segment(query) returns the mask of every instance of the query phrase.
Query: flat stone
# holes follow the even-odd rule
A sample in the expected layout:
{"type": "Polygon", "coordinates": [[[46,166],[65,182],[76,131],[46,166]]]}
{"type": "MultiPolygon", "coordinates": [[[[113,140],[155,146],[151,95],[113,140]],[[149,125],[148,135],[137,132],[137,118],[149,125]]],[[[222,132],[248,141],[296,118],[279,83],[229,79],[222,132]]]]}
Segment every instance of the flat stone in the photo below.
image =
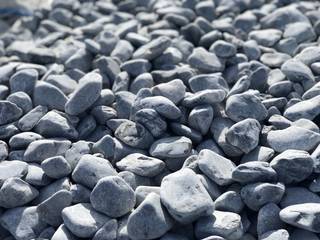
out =
{"type": "Polygon", "coordinates": [[[105,214],[108,216],[115,218],[121,217],[129,212],[134,208],[135,204],[135,197],[133,189],[120,177],[116,176],[109,176],[103,178],[99,180],[97,184],[94,188],[91,193],[90,200],[92,205],[96,210],[105,214]]]}
{"type": "Polygon", "coordinates": [[[228,91],[229,88],[227,83],[220,73],[216,73],[212,74],[200,74],[192,77],[188,80],[190,87],[193,92],[196,92],[209,89],[221,89],[227,91],[228,91]]]}
{"type": "Polygon", "coordinates": [[[210,105],[202,105],[194,107],[191,111],[188,117],[188,125],[196,130],[197,130],[203,135],[204,135],[209,131],[213,118],[214,114],[213,109],[210,105]]]}
{"type": "Polygon", "coordinates": [[[111,163],[107,160],[102,158],[87,154],[84,154],[80,159],[78,163],[72,173],[72,179],[77,183],[79,183],[91,189],[95,186],[100,179],[107,176],[113,176],[117,174],[116,170],[112,167],[111,163]]]}
{"type": "Polygon", "coordinates": [[[76,240],[76,238],[68,229],[63,223],[56,231],[52,237],[51,240],[76,240]]]}
{"type": "Polygon", "coordinates": [[[10,160],[12,161],[1,161],[0,164],[0,186],[2,186],[6,179],[13,177],[23,178],[27,173],[28,171],[28,164],[22,161],[14,160],[10,160]]]}
{"type": "Polygon", "coordinates": [[[270,131],[267,135],[267,141],[271,148],[277,152],[282,152],[289,149],[301,150],[308,151],[312,149],[319,144],[320,140],[320,134],[314,132],[306,129],[294,126],[292,126],[282,130],[274,130],[270,131]]]}
{"type": "Polygon", "coordinates": [[[205,150],[201,150],[198,156],[198,164],[201,171],[214,182],[221,186],[228,185],[233,182],[232,177],[232,172],[233,172],[235,168],[235,164],[233,162],[226,158],[212,151],[204,149],[205,150]]]}
{"type": "Polygon", "coordinates": [[[215,89],[209,89],[207,90],[199,91],[193,94],[186,94],[185,98],[183,100],[183,105],[189,107],[194,107],[199,105],[206,104],[213,105],[221,102],[225,99],[226,95],[226,92],[223,90],[219,89],[213,90],[215,89]]]}
{"type": "Polygon", "coordinates": [[[297,150],[286,150],[278,155],[270,162],[270,166],[277,172],[278,177],[278,181],[282,182],[286,184],[290,184],[300,182],[304,180],[309,177],[309,175],[313,172],[313,168],[314,162],[308,152],[297,150]]]}
{"type": "Polygon", "coordinates": [[[173,225],[173,221],[169,214],[165,208],[161,203],[160,196],[155,193],[150,193],[146,198],[130,215],[128,219],[127,228],[128,233],[131,239],[154,239],[160,237],[166,233],[167,231],[171,229],[173,225]]]}
{"type": "Polygon", "coordinates": [[[39,134],[32,132],[21,132],[23,133],[19,133],[11,137],[9,141],[10,148],[15,149],[23,149],[28,147],[28,145],[34,141],[39,140],[44,138],[39,134]]]}
{"type": "Polygon", "coordinates": [[[172,217],[179,222],[184,223],[189,223],[193,221],[202,216],[205,216],[211,214],[214,208],[213,202],[205,188],[198,177],[191,169],[186,168],[181,170],[164,177],[161,183],[160,190],[161,201],[167,209],[172,217]]]}
{"type": "Polygon", "coordinates": [[[143,59],[151,60],[159,56],[170,46],[171,42],[171,41],[168,37],[162,36],[161,36],[151,41],[137,49],[133,54],[133,58],[136,59],[142,58],[143,59]]]}
{"type": "Polygon", "coordinates": [[[73,115],[77,115],[83,112],[93,105],[95,101],[99,98],[101,90],[102,90],[102,78],[100,74],[93,72],[86,74],[84,77],[79,80],[79,83],[76,89],[66,103],[64,109],[66,113],[73,115]]]}
{"type": "Polygon", "coordinates": [[[41,164],[41,167],[47,176],[58,179],[62,177],[68,176],[71,172],[72,170],[70,165],[66,159],[62,156],[55,156],[57,157],[53,157],[45,159],[41,164]]]}
{"type": "Polygon", "coordinates": [[[9,101],[0,101],[0,125],[2,125],[13,122],[21,117],[23,113],[22,109],[20,108],[15,104],[9,101]]]}
{"type": "Polygon", "coordinates": [[[157,96],[157,95],[166,97],[167,98],[171,100],[174,104],[178,104],[184,97],[186,92],[186,87],[182,81],[183,80],[177,79],[164,83],[162,83],[157,85],[152,88],[152,91],[153,95],[157,96]]]}
{"type": "Polygon", "coordinates": [[[220,72],[224,70],[224,65],[217,56],[216,54],[208,52],[207,50],[201,47],[199,47],[194,49],[192,53],[187,60],[191,67],[197,69],[201,72],[205,73],[209,73],[220,72]]]}
{"type": "Polygon", "coordinates": [[[257,232],[259,236],[270,231],[273,231],[281,228],[285,228],[285,225],[281,220],[279,216],[280,209],[277,205],[273,203],[269,203],[264,206],[259,210],[257,220],[257,232]]]}
{"type": "Polygon", "coordinates": [[[260,45],[267,47],[271,47],[275,45],[281,38],[282,37],[282,33],[280,30],[276,29],[265,29],[261,30],[255,30],[250,32],[249,35],[249,39],[253,39],[254,40],[260,45]]]}
{"type": "Polygon", "coordinates": [[[118,224],[116,219],[112,219],[108,221],[103,225],[103,227],[98,230],[92,239],[93,240],[116,240],[117,238],[117,236],[118,224]]]}
{"type": "Polygon", "coordinates": [[[80,203],[75,205],[67,207],[62,210],[62,216],[64,224],[72,233],[78,237],[86,238],[90,238],[94,236],[94,235],[110,218],[106,216],[95,211],[93,207],[87,203],[80,203]]]}
{"type": "Polygon", "coordinates": [[[308,203],[320,203],[320,198],[317,194],[312,192],[306,188],[301,186],[302,187],[297,186],[293,186],[291,187],[287,187],[282,199],[281,198],[280,204],[279,204],[282,209],[292,205],[308,203]]]}
{"type": "Polygon", "coordinates": [[[319,216],[320,210],[320,204],[314,203],[306,203],[302,204],[292,205],[281,210],[279,214],[282,221],[283,221],[293,226],[307,230],[312,232],[316,232],[319,233],[320,229],[318,224],[320,215],[319,216]]]}
{"type": "Polygon", "coordinates": [[[306,65],[300,61],[295,59],[291,59],[287,61],[281,66],[281,70],[290,81],[295,82],[300,82],[309,81],[314,82],[314,76],[310,68],[306,65]]]}
{"type": "Polygon", "coordinates": [[[230,212],[238,213],[238,214],[243,210],[244,206],[244,204],[242,200],[239,192],[233,191],[226,191],[217,198],[214,203],[215,207],[215,210],[230,212]]]}
{"type": "Polygon", "coordinates": [[[315,97],[302,101],[296,103],[286,109],[283,115],[290,120],[295,121],[300,119],[301,118],[312,120],[317,117],[320,113],[320,96],[315,96],[315,97]]]}
{"type": "Polygon", "coordinates": [[[25,131],[30,131],[38,122],[43,116],[47,113],[48,109],[46,106],[42,106],[40,105],[34,108],[22,117],[19,120],[17,125],[20,130],[25,131]]]}
{"type": "Polygon", "coordinates": [[[150,155],[154,157],[165,158],[169,158],[184,157],[188,156],[191,152],[192,148],[192,143],[190,139],[185,137],[166,137],[168,138],[163,138],[156,141],[152,144],[149,150],[150,155]]]}
{"type": "Polygon", "coordinates": [[[217,235],[223,237],[223,239],[238,240],[242,237],[244,233],[244,229],[241,220],[241,216],[235,213],[229,212],[225,212],[216,210],[208,216],[202,217],[198,219],[195,225],[195,233],[196,237],[200,239],[204,239],[207,237],[217,235]]]}
{"type": "Polygon", "coordinates": [[[161,173],[165,166],[164,162],[156,158],[154,158],[138,153],[134,153],[127,156],[118,162],[116,163],[117,169],[118,168],[122,171],[130,171],[138,175],[148,177],[153,177],[161,173]]]}

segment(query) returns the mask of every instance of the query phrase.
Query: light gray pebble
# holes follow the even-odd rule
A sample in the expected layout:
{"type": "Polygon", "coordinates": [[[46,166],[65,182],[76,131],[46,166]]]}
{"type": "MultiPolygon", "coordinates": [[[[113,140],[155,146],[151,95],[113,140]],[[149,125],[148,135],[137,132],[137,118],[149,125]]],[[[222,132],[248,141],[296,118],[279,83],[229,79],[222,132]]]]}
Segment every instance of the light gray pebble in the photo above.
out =
{"type": "Polygon", "coordinates": [[[23,133],[19,133],[11,137],[9,141],[9,145],[11,149],[23,149],[28,147],[28,145],[34,141],[39,140],[44,138],[39,134],[32,132],[21,132],[23,133]]]}
{"type": "Polygon", "coordinates": [[[238,213],[238,214],[243,210],[244,206],[244,204],[242,200],[239,192],[233,191],[226,191],[217,198],[214,203],[215,207],[215,210],[230,212],[238,213]]]}
{"type": "Polygon", "coordinates": [[[27,174],[28,170],[28,164],[22,161],[14,160],[10,160],[12,161],[1,161],[0,164],[0,187],[5,181],[5,180],[12,177],[16,177],[21,178],[25,176],[27,174]]]}
{"type": "Polygon", "coordinates": [[[279,213],[281,209],[274,203],[269,203],[264,206],[259,210],[257,220],[257,232],[259,236],[263,235],[265,233],[283,228],[285,228],[285,224],[280,220],[279,213]]]}
{"type": "Polygon", "coordinates": [[[273,230],[265,233],[261,235],[259,239],[264,240],[287,240],[291,239],[289,233],[286,229],[281,229],[277,230],[273,230]]]}
{"type": "Polygon", "coordinates": [[[80,184],[75,184],[70,187],[70,192],[72,196],[72,203],[90,203],[90,198],[91,190],[90,190],[82,185],[80,184]]]}
{"type": "Polygon", "coordinates": [[[105,214],[110,217],[117,218],[123,216],[129,212],[134,208],[135,204],[135,197],[133,189],[120,177],[116,176],[109,176],[100,179],[92,191],[90,196],[90,200],[92,205],[96,210],[105,214]]]}
{"type": "Polygon", "coordinates": [[[201,47],[199,47],[194,49],[192,53],[189,57],[188,59],[188,63],[194,68],[199,70],[200,72],[205,73],[211,73],[223,71],[225,66],[224,65],[217,56],[216,54],[208,52],[207,50],[201,47]]]}
{"type": "Polygon", "coordinates": [[[62,156],[57,156],[49,158],[48,158],[43,161],[42,160],[41,167],[47,176],[58,179],[62,177],[68,176],[71,172],[71,167],[67,160],[62,156]]]}
{"type": "Polygon", "coordinates": [[[24,114],[28,112],[33,108],[32,103],[32,101],[29,95],[21,91],[10,94],[6,99],[12,103],[16,104],[19,108],[21,108],[24,114]]]}
{"type": "Polygon", "coordinates": [[[22,117],[19,120],[17,124],[18,128],[23,131],[30,131],[38,122],[43,116],[47,113],[48,109],[46,106],[43,106],[39,105],[34,108],[22,117]]]}
{"type": "Polygon", "coordinates": [[[0,101],[0,125],[2,125],[13,122],[17,120],[22,116],[23,112],[21,108],[16,105],[16,104],[9,101],[0,101]]]}
{"type": "Polygon", "coordinates": [[[118,224],[116,219],[112,219],[108,221],[96,232],[96,233],[92,239],[93,240],[116,240],[117,238],[117,234],[118,224]]]}

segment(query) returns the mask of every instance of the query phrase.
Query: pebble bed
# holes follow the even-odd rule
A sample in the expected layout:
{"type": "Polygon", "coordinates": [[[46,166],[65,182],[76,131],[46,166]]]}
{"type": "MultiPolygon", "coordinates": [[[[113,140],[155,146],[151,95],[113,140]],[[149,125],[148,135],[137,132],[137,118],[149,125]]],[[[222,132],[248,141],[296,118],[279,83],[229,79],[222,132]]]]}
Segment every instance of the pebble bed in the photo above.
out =
{"type": "Polygon", "coordinates": [[[51,9],[38,9],[33,15],[19,19],[10,30],[0,37],[0,240],[7,240],[220,240],[320,240],[320,45],[320,1],[268,0],[102,0],[96,1],[74,0],[54,0],[51,9]]]}

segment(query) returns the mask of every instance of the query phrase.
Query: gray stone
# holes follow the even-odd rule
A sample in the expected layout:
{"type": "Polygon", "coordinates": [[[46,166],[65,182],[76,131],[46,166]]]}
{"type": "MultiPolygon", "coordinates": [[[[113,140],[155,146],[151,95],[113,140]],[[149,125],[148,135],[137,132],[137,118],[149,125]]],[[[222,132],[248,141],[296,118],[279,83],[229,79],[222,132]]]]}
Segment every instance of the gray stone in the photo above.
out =
{"type": "Polygon", "coordinates": [[[82,156],[90,153],[92,144],[88,142],[80,140],[80,141],[73,143],[72,144],[70,148],[66,151],[64,155],[66,160],[67,160],[73,170],[77,164],[82,156]]]}
{"type": "Polygon", "coordinates": [[[28,183],[34,186],[38,186],[39,187],[48,185],[51,181],[52,179],[46,175],[40,165],[36,163],[29,163],[28,166],[28,172],[25,177],[24,180],[28,183]]]}
{"type": "Polygon", "coordinates": [[[190,139],[185,137],[166,137],[168,138],[163,138],[156,141],[152,144],[149,150],[150,155],[154,157],[165,158],[169,158],[184,157],[188,156],[191,152],[192,148],[192,143],[190,139]]]}
{"type": "Polygon", "coordinates": [[[128,219],[127,229],[129,234],[130,238],[135,239],[154,239],[160,237],[165,234],[169,230],[170,230],[173,225],[173,221],[164,206],[162,206],[159,195],[155,193],[150,193],[145,199],[130,215],[128,219]]]}
{"type": "Polygon", "coordinates": [[[312,149],[319,144],[320,140],[320,134],[314,132],[306,129],[294,126],[292,126],[282,130],[273,130],[267,133],[267,141],[271,148],[277,152],[282,152],[289,149],[301,150],[308,151],[312,149]]]}
{"type": "Polygon", "coordinates": [[[320,214],[319,216],[320,210],[320,204],[316,203],[305,203],[303,204],[291,205],[281,210],[279,214],[282,221],[294,226],[300,228],[310,231],[319,233],[320,232],[319,223],[318,225],[320,214]]]}
{"type": "Polygon", "coordinates": [[[278,229],[280,230],[275,230],[267,232],[261,235],[259,239],[264,240],[287,240],[291,239],[288,231],[284,229],[278,229]]]}
{"type": "Polygon", "coordinates": [[[7,146],[6,142],[0,140],[0,161],[1,161],[5,160],[8,156],[9,153],[8,152],[9,148],[8,150],[8,144],[7,146]]]}
{"type": "Polygon", "coordinates": [[[256,161],[269,162],[269,161],[274,155],[274,150],[268,147],[262,146],[257,146],[256,148],[247,154],[243,155],[241,159],[241,163],[251,162],[252,161],[256,161]]]}
{"type": "Polygon", "coordinates": [[[226,95],[226,93],[224,90],[218,89],[209,89],[207,90],[199,91],[193,94],[186,94],[185,98],[183,100],[183,105],[189,107],[194,107],[198,105],[207,104],[213,105],[221,102],[225,99],[226,95]]]}
{"type": "Polygon", "coordinates": [[[235,240],[240,240],[244,233],[244,229],[241,220],[241,216],[235,213],[219,211],[215,210],[210,216],[206,216],[198,219],[195,225],[195,234],[198,239],[203,239],[210,236],[217,235],[222,237],[226,239],[235,240]]]}
{"type": "Polygon", "coordinates": [[[67,140],[44,139],[43,139],[30,143],[26,150],[24,154],[24,161],[29,162],[41,162],[45,159],[50,157],[62,155],[68,150],[71,144],[71,142],[67,140]]]}
{"type": "Polygon", "coordinates": [[[21,132],[23,133],[19,133],[11,137],[9,141],[9,145],[11,149],[23,149],[27,148],[29,144],[33,142],[44,138],[40,135],[36,133],[32,132],[21,132]]]}
{"type": "Polygon", "coordinates": [[[189,115],[188,118],[188,125],[198,131],[203,135],[205,135],[208,131],[210,128],[213,118],[214,114],[213,109],[210,105],[199,105],[201,106],[197,106],[191,110],[189,115]]]}
{"type": "Polygon", "coordinates": [[[153,87],[152,90],[153,95],[158,96],[163,96],[171,100],[174,104],[178,104],[184,97],[186,92],[186,87],[183,82],[180,79],[176,79],[169,82],[159,84],[153,87]]]}
{"type": "Polygon", "coordinates": [[[23,178],[27,173],[28,171],[28,164],[22,161],[14,160],[10,160],[12,161],[1,161],[0,164],[0,186],[2,186],[6,179],[13,177],[23,178]]]}
{"type": "Polygon", "coordinates": [[[51,240],[76,240],[76,237],[68,230],[66,226],[62,224],[56,231],[52,237],[51,240]]]}
{"type": "Polygon", "coordinates": [[[314,41],[316,38],[316,34],[314,31],[313,27],[310,23],[304,22],[297,22],[295,23],[294,23],[287,25],[283,34],[283,37],[286,38],[294,38],[298,44],[305,42],[307,42],[314,41]]]}
{"type": "Polygon", "coordinates": [[[214,203],[215,207],[215,210],[230,212],[239,213],[243,210],[244,206],[244,204],[242,200],[239,192],[233,191],[226,191],[217,198],[214,203]]]}
{"type": "Polygon", "coordinates": [[[105,214],[108,216],[115,218],[121,217],[129,212],[134,208],[135,204],[135,197],[133,189],[120,177],[116,176],[109,176],[103,178],[99,180],[97,184],[94,188],[91,193],[90,200],[92,205],[96,210],[105,214]]]}
{"type": "Polygon", "coordinates": [[[96,233],[92,239],[93,240],[116,240],[117,238],[117,234],[118,224],[116,219],[112,219],[108,221],[96,232],[96,233]]]}
{"type": "Polygon", "coordinates": [[[73,92],[76,88],[78,83],[70,77],[68,75],[64,74],[60,75],[52,74],[53,75],[49,75],[45,80],[47,82],[55,86],[61,90],[64,94],[69,94],[73,92]]]}
{"type": "Polygon", "coordinates": [[[295,186],[297,187],[293,186],[291,187],[287,187],[282,199],[281,198],[280,205],[280,206],[282,209],[289,206],[297,204],[310,203],[320,203],[320,198],[317,194],[310,191],[307,188],[303,187],[295,186]]]}
{"type": "Polygon", "coordinates": [[[31,96],[32,92],[33,94],[34,87],[38,78],[38,71],[37,71],[34,69],[23,69],[25,70],[18,71],[13,75],[11,77],[9,81],[11,94],[12,93],[21,91],[31,96]]]}
{"type": "Polygon", "coordinates": [[[297,240],[305,238],[309,240],[319,240],[319,237],[314,233],[306,230],[300,229],[294,229],[290,234],[290,239],[293,240],[297,240]]]}
{"type": "Polygon", "coordinates": [[[167,37],[163,36],[161,36],[151,41],[137,49],[133,54],[133,58],[136,59],[142,58],[143,59],[152,60],[157,57],[161,55],[170,45],[171,44],[171,40],[167,37]]]}
{"type": "Polygon", "coordinates": [[[107,160],[102,158],[87,154],[84,154],[80,159],[78,163],[72,173],[72,179],[77,183],[79,183],[91,189],[95,186],[100,179],[107,176],[113,176],[117,174],[116,170],[112,167],[111,163],[107,160]]]}
{"type": "Polygon", "coordinates": [[[30,131],[38,122],[43,116],[47,113],[48,109],[46,106],[38,106],[34,108],[22,117],[19,120],[17,125],[20,130],[25,131],[30,131]]]}
{"type": "Polygon", "coordinates": [[[251,162],[244,163],[237,166],[232,173],[232,179],[243,184],[258,182],[274,182],[277,178],[277,172],[272,168],[268,162],[258,161],[249,161],[251,162]]]}
{"type": "Polygon", "coordinates": [[[197,69],[201,72],[205,73],[209,73],[220,72],[224,70],[224,65],[217,56],[216,54],[208,52],[207,50],[201,47],[199,47],[194,49],[192,53],[189,57],[187,61],[193,68],[197,69]]]}
{"type": "Polygon", "coordinates": [[[41,167],[47,176],[58,179],[62,177],[68,176],[71,172],[72,170],[70,165],[66,159],[62,156],[57,156],[49,158],[48,158],[43,161],[42,160],[41,167]]]}
{"type": "Polygon", "coordinates": [[[226,134],[226,140],[231,144],[239,149],[245,153],[248,153],[258,146],[259,141],[259,137],[261,129],[261,125],[258,121],[254,119],[249,118],[244,120],[243,120],[235,124],[229,128],[226,134]]]}
{"type": "Polygon", "coordinates": [[[39,193],[37,189],[30,185],[26,182],[17,177],[13,177],[6,180],[5,180],[1,187],[0,192],[0,206],[2,207],[9,208],[13,208],[17,207],[22,206],[30,202],[37,197],[39,193]]]}
{"type": "Polygon", "coordinates": [[[132,122],[123,122],[116,130],[114,134],[120,140],[126,144],[132,147],[142,149],[148,149],[149,147],[153,142],[153,137],[150,132],[146,129],[141,124],[132,122]]]}
{"type": "Polygon", "coordinates": [[[188,81],[190,87],[193,92],[196,92],[209,89],[221,89],[227,91],[228,91],[229,88],[227,83],[220,73],[217,73],[213,74],[202,74],[191,77],[188,81]]]}
{"type": "Polygon", "coordinates": [[[185,168],[181,170],[164,177],[161,183],[160,190],[161,201],[167,209],[170,214],[173,218],[179,222],[184,223],[189,223],[193,221],[202,216],[205,216],[211,214],[214,208],[213,202],[205,188],[195,173],[191,169],[185,168]]]}
{"type": "Polygon", "coordinates": [[[281,66],[281,70],[290,81],[295,82],[300,82],[309,81],[314,82],[314,76],[312,72],[308,66],[298,60],[294,59],[291,59],[287,61],[281,66]]]}
{"type": "Polygon", "coordinates": [[[90,238],[94,236],[94,235],[110,218],[106,216],[95,211],[91,205],[87,203],[80,203],[75,205],[67,207],[62,210],[62,216],[64,224],[72,233],[78,237],[86,238],[90,238]]]}
{"type": "Polygon", "coordinates": [[[257,232],[259,236],[263,235],[265,233],[283,228],[285,228],[285,225],[281,220],[279,216],[280,209],[277,205],[273,203],[269,203],[264,206],[259,210],[257,220],[257,232]]]}
{"type": "Polygon", "coordinates": [[[139,206],[145,199],[150,193],[154,193],[160,195],[160,187],[156,186],[138,186],[135,190],[136,202],[136,206],[139,206]]]}
{"type": "Polygon", "coordinates": [[[29,95],[25,93],[20,91],[21,92],[17,92],[10,94],[7,98],[7,100],[15,104],[22,110],[24,114],[28,112],[32,109],[32,101],[29,95]]]}
{"type": "Polygon", "coordinates": [[[315,97],[302,101],[296,103],[286,109],[283,115],[290,120],[295,121],[300,119],[301,118],[312,120],[317,117],[320,113],[320,96],[315,96],[315,97]]]}
{"type": "Polygon", "coordinates": [[[75,184],[70,187],[70,191],[72,196],[72,203],[90,203],[90,198],[91,190],[87,188],[80,184],[75,184]]]}
{"type": "Polygon", "coordinates": [[[270,163],[270,165],[277,173],[278,177],[278,181],[282,182],[286,184],[290,184],[300,182],[306,179],[313,171],[313,166],[314,162],[308,152],[297,150],[287,150],[276,156],[270,163]]]}
{"type": "Polygon", "coordinates": [[[72,200],[72,196],[70,192],[66,190],[60,190],[54,194],[49,198],[37,206],[37,210],[39,215],[40,220],[45,222],[52,226],[57,227],[61,225],[63,221],[61,215],[62,210],[67,207],[71,205],[72,200]]]}
{"type": "Polygon", "coordinates": [[[304,63],[305,65],[313,67],[312,66],[312,64],[320,61],[319,52],[320,54],[320,48],[317,46],[311,46],[305,48],[295,56],[295,60],[296,59],[304,63]]]}
{"type": "Polygon", "coordinates": [[[149,72],[151,69],[151,65],[149,61],[145,59],[135,59],[124,62],[121,66],[121,69],[129,74],[134,77],[138,76],[141,74],[149,72]]]}
{"type": "Polygon", "coordinates": [[[223,40],[216,40],[211,46],[209,50],[210,52],[214,52],[218,57],[226,58],[234,56],[237,52],[237,50],[235,46],[233,44],[223,40]]]}
{"type": "Polygon", "coordinates": [[[265,29],[261,30],[255,30],[250,32],[249,35],[249,39],[253,39],[254,40],[260,45],[267,47],[271,47],[275,45],[281,38],[282,37],[282,33],[280,30],[276,29],[265,29]]]}
{"type": "Polygon", "coordinates": [[[226,158],[212,151],[204,149],[199,153],[198,158],[198,164],[201,171],[208,177],[212,180],[219,185],[227,185],[233,182],[232,177],[232,172],[233,172],[235,168],[235,164],[233,162],[226,158]]]}
{"type": "Polygon", "coordinates": [[[66,113],[73,115],[77,115],[85,111],[94,104],[95,101],[99,98],[101,90],[102,90],[102,78],[100,74],[93,72],[86,74],[84,77],[79,80],[79,83],[76,89],[71,95],[71,96],[66,103],[64,109],[66,113]]]}
{"type": "Polygon", "coordinates": [[[130,171],[138,175],[148,177],[153,177],[161,173],[165,166],[164,162],[158,159],[150,157],[147,156],[139,153],[135,153],[127,156],[116,163],[117,168],[118,168],[122,171],[130,171]]]}
{"type": "Polygon", "coordinates": [[[17,120],[21,117],[23,113],[22,109],[17,106],[16,104],[9,101],[0,101],[0,125],[2,125],[13,122],[17,120]]]}
{"type": "Polygon", "coordinates": [[[250,90],[243,93],[230,96],[227,100],[226,105],[226,113],[232,120],[237,122],[243,120],[247,118],[252,118],[257,120],[260,121],[264,120],[267,116],[267,110],[264,106],[260,100],[256,95],[254,91],[250,90]]]}
{"type": "Polygon", "coordinates": [[[0,220],[2,226],[10,232],[15,239],[19,240],[32,239],[37,238],[40,233],[47,227],[47,224],[41,221],[38,214],[36,205],[31,207],[19,207],[8,210],[1,215],[0,220]]]}
{"type": "Polygon", "coordinates": [[[285,186],[281,183],[252,183],[254,184],[249,184],[245,186],[241,189],[241,196],[243,200],[247,206],[248,207],[254,211],[258,211],[262,206],[268,203],[279,203],[283,196],[285,191],[285,186]]]}

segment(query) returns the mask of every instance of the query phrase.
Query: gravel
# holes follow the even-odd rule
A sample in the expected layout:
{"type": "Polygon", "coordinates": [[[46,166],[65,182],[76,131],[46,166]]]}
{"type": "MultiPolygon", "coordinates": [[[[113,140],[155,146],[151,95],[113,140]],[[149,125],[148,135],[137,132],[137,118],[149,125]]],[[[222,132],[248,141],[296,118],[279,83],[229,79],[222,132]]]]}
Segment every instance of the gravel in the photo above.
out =
{"type": "Polygon", "coordinates": [[[36,240],[153,240],[320,240],[320,133],[319,129],[320,119],[320,3],[316,1],[274,0],[144,0],[53,0],[50,7],[37,6],[32,15],[22,17],[8,30],[0,36],[0,240],[36,240]]]}

